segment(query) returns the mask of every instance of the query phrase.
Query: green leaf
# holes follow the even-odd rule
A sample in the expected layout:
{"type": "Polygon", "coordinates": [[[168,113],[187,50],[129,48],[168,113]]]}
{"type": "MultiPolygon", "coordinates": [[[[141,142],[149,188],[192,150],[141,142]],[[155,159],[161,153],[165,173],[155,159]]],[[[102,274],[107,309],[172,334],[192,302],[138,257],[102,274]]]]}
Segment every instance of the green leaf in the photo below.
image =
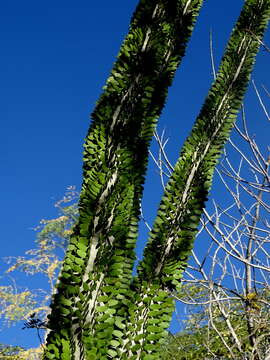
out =
{"type": "Polygon", "coordinates": [[[112,334],[118,338],[120,338],[124,336],[123,332],[122,332],[119,330],[115,330],[111,333],[114,333],[112,334]]]}
{"type": "Polygon", "coordinates": [[[114,358],[115,357],[119,354],[114,350],[110,349],[107,351],[108,355],[109,355],[114,358]]]}
{"type": "Polygon", "coordinates": [[[111,340],[110,343],[113,347],[118,347],[120,344],[120,342],[115,340],[111,340]]]}

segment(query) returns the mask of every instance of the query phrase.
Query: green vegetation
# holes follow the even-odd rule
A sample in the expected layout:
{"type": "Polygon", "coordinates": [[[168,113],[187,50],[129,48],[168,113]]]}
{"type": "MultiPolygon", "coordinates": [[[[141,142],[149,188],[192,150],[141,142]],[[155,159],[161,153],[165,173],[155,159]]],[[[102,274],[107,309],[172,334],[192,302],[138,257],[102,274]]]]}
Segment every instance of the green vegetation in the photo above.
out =
{"type": "MultiPolygon", "coordinates": [[[[193,360],[210,359],[214,358],[219,359],[242,359],[245,353],[246,359],[255,359],[257,358],[253,348],[250,344],[248,323],[246,317],[245,307],[242,302],[234,300],[226,303],[226,310],[230,309],[228,318],[232,327],[235,331],[241,345],[241,353],[235,343],[232,335],[225,321],[218,304],[214,304],[211,308],[201,307],[191,314],[185,324],[185,330],[174,335],[170,334],[167,340],[166,345],[162,347],[163,360],[193,360]],[[224,345],[223,338],[230,347],[230,352],[225,344],[224,345]],[[211,325],[211,318],[214,320],[211,325]]],[[[262,357],[269,350],[270,344],[269,328],[270,320],[269,312],[270,296],[269,291],[262,291],[257,300],[252,302],[252,312],[257,321],[256,338],[258,341],[258,352],[262,357]]]]}
{"type": "Polygon", "coordinates": [[[184,145],[178,161],[166,187],[150,237],[144,253],[144,258],[138,268],[138,276],[133,279],[132,272],[135,258],[134,249],[137,237],[137,225],[149,144],[154,131],[156,120],[163,107],[168,87],[181,58],[202,1],[140,1],[132,19],[129,33],[121,49],[117,60],[93,115],[93,119],[85,144],[84,167],[84,178],[79,204],[79,218],[71,236],[66,255],[56,287],[58,292],[53,296],[52,311],[49,317],[49,330],[44,359],[155,359],[160,358],[159,345],[164,341],[174,308],[171,291],[177,289],[191,251],[196,231],[211,184],[214,169],[240,108],[261,39],[269,19],[270,1],[247,0],[231,36],[217,75],[190,135],[184,145]]]}
{"type": "MultiPolygon", "coordinates": [[[[215,80],[209,92],[165,188],[156,219],[149,236],[143,259],[138,265],[136,277],[132,275],[134,264],[140,206],[147,163],[149,143],[154,133],[156,123],[165,102],[168,87],[182,58],[202,2],[198,0],[163,0],[157,1],[141,0],[133,16],[128,34],[121,48],[116,62],[92,117],[92,122],[85,142],[84,165],[84,178],[78,206],[63,207],[64,214],[57,219],[43,223],[44,227],[39,234],[39,248],[31,253],[32,259],[21,258],[9,270],[20,269],[29,273],[42,272],[47,275],[52,286],[60,262],[55,253],[56,244],[64,247],[69,243],[56,285],[56,290],[52,298],[51,311],[48,316],[46,346],[42,355],[44,360],[55,359],[63,360],[144,359],[187,359],[205,358],[211,355],[232,357],[234,353],[247,350],[254,339],[249,330],[257,317],[247,315],[247,311],[267,311],[251,297],[252,292],[237,295],[244,300],[244,312],[240,302],[227,303],[230,308],[230,318],[226,315],[224,307],[211,305],[210,312],[199,311],[190,318],[184,331],[176,336],[169,336],[167,331],[174,309],[174,298],[183,294],[182,277],[192,250],[199,223],[211,185],[215,167],[235,121],[244,96],[258,49],[270,16],[270,0],[246,0],[228,43],[215,80]],[[227,333],[228,323],[239,329],[237,337],[227,333]],[[205,326],[210,318],[212,328],[205,326]],[[205,346],[206,335],[210,342],[205,346]],[[55,237],[59,239],[58,244],[53,241],[55,237]]],[[[193,291],[195,298],[201,291],[201,287],[195,285],[193,291]]],[[[27,318],[32,314],[28,312],[19,315],[27,318]]],[[[37,312],[49,310],[37,308],[37,312]]]]}
{"type": "MultiPolygon", "coordinates": [[[[65,251],[72,228],[78,217],[78,194],[74,187],[70,186],[67,190],[63,198],[54,204],[58,211],[58,216],[53,219],[42,219],[39,225],[34,229],[36,232],[36,247],[26,252],[25,256],[11,257],[5,259],[10,265],[3,276],[11,283],[0,287],[0,312],[2,323],[1,330],[13,325],[18,322],[27,322],[34,313],[36,318],[42,322],[46,322],[46,318],[50,310],[49,305],[61,263],[61,259],[65,251]],[[32,276],[36,274],[43,276],[49,285],[49,290],[39,289],[31,289],[22,287],[16,279],[16,271],[27,276],[32,276]]],[[[43,351],[42,344],[37,348],[26,350],[19,346],[15,346],[0,344],[0,359],[19,360],[35,360],[40,359],[43,351]]],[[[36,327],[35,333],[31,333],[24,329],[26,336],[39,336],[42,343],[44,332],[44,325],[38,333],[36,327]]]]}

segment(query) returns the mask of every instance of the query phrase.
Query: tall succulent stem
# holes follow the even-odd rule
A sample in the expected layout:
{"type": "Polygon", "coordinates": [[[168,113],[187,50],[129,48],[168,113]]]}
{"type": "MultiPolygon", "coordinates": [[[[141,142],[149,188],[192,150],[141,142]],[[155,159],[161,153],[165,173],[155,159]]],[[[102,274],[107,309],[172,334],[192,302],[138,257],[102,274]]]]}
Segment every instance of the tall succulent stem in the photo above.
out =
{"type": "Polygon", "coordinates": [[[133,16],[128,34],[122,46],[114,67],[92,116],[92,122],[85,142],[84,165],[84,177],[79,206],[79,220],[73,232],[56,288],[49,321],[50,331],[48,335],[44,359],[80,360],[85,359],[160,359],[159,345],[166,335],[174,306],[171,294],[177,288],[192,248],[200,217],[211,186],[214,169],[233,125],[244,95],[259,46],[270,16],[270,0],[246,0],[243,8],[229,41],[217,75],[190,135],[185,142],[174,170],[166,188],[136,277],[131,276],[134,264],[140,204],[147,163],[149,143],[153,135],[157,119],[164,105],[168,88],[183,55],[203,0],[141,0],[133,16]]]}
{"type": "Polygon", "coordinates": [[[57,285],[57,291],[53,299],[49,325],[51,330],[47,338],[47,346],[44,358],[49,359],[88,359],[92,358],[101,359],[107,356],[126,356],[125,341],[119,341],[119,329],[126,327],[125,320],[128,314],[128,305],[135,293],[130,287],[135,256],[134,250],[136,242],[140,203],[147,163],[149,143],[153,135],[157,119],[164,105],[168,88],[183,55],[201,5],[203,0],[140,0],[132,19],[129,32],[122,46],[114,67],[92,116],[92,122],[85,142],[84,165],[84,177],[79,205],[79,220],[72,235],[57,285]]]}

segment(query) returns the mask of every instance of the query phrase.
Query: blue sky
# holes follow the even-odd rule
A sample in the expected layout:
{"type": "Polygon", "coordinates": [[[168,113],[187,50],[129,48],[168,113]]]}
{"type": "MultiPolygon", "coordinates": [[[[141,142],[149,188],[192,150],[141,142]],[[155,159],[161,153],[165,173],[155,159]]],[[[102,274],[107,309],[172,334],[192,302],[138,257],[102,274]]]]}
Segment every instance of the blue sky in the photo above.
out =
{"type": "MultiPolygon", "coordinates": [[[[89,126],[89,114],[93,109],[117,54],[121,43],[127,31],[130,19],[138,0],[125,1],[121,0],[96,2],[87,0],[74,1],[64,0],[40,2],[31,0],[22,1],[15,0],[2,2],[0,18],[0,40],[1,52],[0,63],[1,81],[0,86],[1,146],[1,256],[18,256],[34,246],[35,233],[30,229],[36,226],[41,218],[54,218],[57,214],[52,204],[62,196],[68,185],[75,185],[79,190],[81,182],[82,150],[83,140],[89,126]]],[[[209,50],[209,32],[211,28],[213,33],[215,59],[218,64],[232,28],[239,14],[243,1],[237,0],[218,1],[208,0],[204,4],[186,54],[169,93],[169,97],[158,126],[161,131],[164,127],[170,139],[168,150],[172,160],[176,160],[180,147],[190,130],[212,81],[209,50]]],[[[154,166],[150,164],[145,190],[144,207],[145,214],[149,221],[153,220],[161,191],[158,177],[154,166]]],[[[253,91],[249,91],[247,103],[251,129],[262,142],[267,142],[267,125],[259,108],[253,91]]],[[[0,342],[15,343],[26,346],[35,344],[32,334],[20,331],[18,328],[0,332],[0,342]]],[[[270,88],[270,82],[268,74],[270,55],[262,50],[259,55],[253,76],[259,85],[263,83],[270,88]]],[[[36,279],[28,278],[32,286],[43,287],[36,279]]],[[[268,30],[265,39],[266,43],[270,44],[270,34],[268,30]]],[[[144,231],[141,236],[141,242],[145,235],[144,231]]]]}

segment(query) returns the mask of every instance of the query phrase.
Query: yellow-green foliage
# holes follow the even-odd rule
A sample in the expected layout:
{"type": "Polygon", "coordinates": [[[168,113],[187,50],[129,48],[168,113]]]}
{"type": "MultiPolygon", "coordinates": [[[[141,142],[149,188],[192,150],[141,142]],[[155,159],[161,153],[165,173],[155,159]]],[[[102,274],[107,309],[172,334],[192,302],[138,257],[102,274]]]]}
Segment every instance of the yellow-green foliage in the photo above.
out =
{"type": "MultiPolygon", "coordinates": [[[[11,284],[10,285],[0,286],[0,307],[1,331],[5,331],[5,327],[10,326],[19,321],[26,321],[34,312],[39,320],[44,321],[49,311],[48,301],[50,301],[61,262],[56,250],[61,247],[64,250],[72,228],[77,219],[78,213],[77,205],[78,195],[74,187],[69,187],[62,199],[56,202],[55,206],[59,212],[59,216],[51,220],[44,219],[40,221],[40,225],[34,229],[37,231],[36,248],[26,251],[25,256],[14,257],[10,257],[6,259],[10,265],[2,277],[11,284]],[[19,271],[28,276],[38,274],[44,276],[50,285],[50,289],[47,293],[44,289],[31,289],[20,286],[20,282],[16,281],[16,272],[19,271]]],[[[41,358],[42,351],[42,347],[26,350],[20,347],[0,344],[0,359],[21,360],[35,360],[41,358]]],[[[29,336],[28,332],[25,336],[29,336]]]]}

